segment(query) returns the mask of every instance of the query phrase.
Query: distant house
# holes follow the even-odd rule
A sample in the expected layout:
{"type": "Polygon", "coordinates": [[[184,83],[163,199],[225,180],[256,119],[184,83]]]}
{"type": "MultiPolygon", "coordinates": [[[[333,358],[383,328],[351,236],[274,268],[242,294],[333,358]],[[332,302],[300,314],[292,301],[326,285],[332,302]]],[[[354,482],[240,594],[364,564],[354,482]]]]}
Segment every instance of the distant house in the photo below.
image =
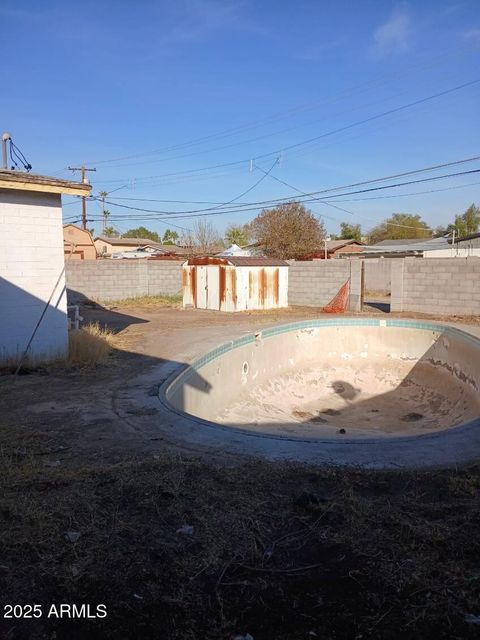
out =
{"type": "Polygon", "coordinates": [[[301,258],[303,260],[317,260],[330,259],[342,257],[341,254],[348,253],[357,253],[362,251],[364,244],[354,239],[343,239],[341,240],[326,240],[323,247],[317,251],[309,254],[301,258]]]}
{"type": "Polygon", "coordinates": [[[89,231],[76,226],[72,224],[67,224],[63,226],[63,232],[64,252],[66,260],[95,260],[97,257],[97,251],[95,247],[93,239],[89,231]]]}
{"type": "MultiPolygon", "coordinates": [[[[324,241],[322,246],[316,251],[304,255],[298,260],[320,260],[342,257],[338,254],[342,251],[346,253],[354,253],[362,250],[364,243],[353,239],[344,239],[342,240],[328,240],[324,241]]],[[[260,257],[266,255],[265,247],[262,243],[256,242],[243,247],[243,251],[248,251],[248,255],[260,257]]],[[[228,255],[224,253],[223,255],[228,255]]]]}
{"type": "Polygon", "coordinates": [[[461,238],[456,238],[453,242],[453,238],[448,238],[448,247],[439,248],[425,253],[424,257],[430,258],[445,257],[480,257],[480,233],[475,233],[461,238]]]}
{"type": "Polygon", "coordinates": [[[117,237],[97,236],[94,240],[94,244],[98,254],[101,257],[110,257],[116,254],[128,251],[143,250],[150,249],[150,253],[154,252],[167,254],[172,253],[180,255],[186,255],[187,251],[183,248],[173,245],[165,245],[146,238],[125,238],[117,237]]]}

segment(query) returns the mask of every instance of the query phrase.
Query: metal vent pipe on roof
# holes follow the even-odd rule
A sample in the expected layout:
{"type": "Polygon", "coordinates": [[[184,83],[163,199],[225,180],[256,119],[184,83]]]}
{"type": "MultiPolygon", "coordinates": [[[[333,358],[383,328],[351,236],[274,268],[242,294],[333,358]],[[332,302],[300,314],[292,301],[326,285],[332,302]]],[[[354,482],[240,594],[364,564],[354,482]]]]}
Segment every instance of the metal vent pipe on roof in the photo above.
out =
{"type": "Polygon", "coordinates": [[[11,134],[7,132],[4,132],[2,136],[2,149],[3,165],[3,169],[7,169],[8,171],[7,150],[7,141],[11,140],[11,134]]]}

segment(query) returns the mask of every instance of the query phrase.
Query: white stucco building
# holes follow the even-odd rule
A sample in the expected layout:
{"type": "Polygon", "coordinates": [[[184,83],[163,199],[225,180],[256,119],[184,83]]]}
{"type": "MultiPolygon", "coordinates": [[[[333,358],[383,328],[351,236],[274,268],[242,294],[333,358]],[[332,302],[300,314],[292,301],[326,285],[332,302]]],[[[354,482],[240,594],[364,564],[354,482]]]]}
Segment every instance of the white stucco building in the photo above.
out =
{"type": "Polygon", "coordinates": [[[425,257],[429,258],[448,257],[458,257],[462,258],[473,257],[480,257],[480,233],[475,233],[467,236],[448,240],[449,246],[447,248],[426,252],[425,257]]]}
{"type": "Polygon", "coordinates": [[[66,355],[68,348],[68,340],[61,194],[89,196],[91,185],[15,171],[0,170],[0,366],[18,362],[30,342],[27,355],[27,361],[48,361],[66,355]]]}

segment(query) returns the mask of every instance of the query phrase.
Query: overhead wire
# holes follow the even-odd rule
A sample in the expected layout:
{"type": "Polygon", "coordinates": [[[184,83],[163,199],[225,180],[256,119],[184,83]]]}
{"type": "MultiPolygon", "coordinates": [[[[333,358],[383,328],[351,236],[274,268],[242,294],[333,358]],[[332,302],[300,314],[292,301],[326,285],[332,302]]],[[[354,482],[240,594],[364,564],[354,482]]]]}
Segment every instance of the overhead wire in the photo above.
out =
{"type": "Polygon", "coordinates": [[[345,89],[334,95],[326,98],[322,98],[309,103],[288,109],[282,112],[261,118],[252,122],[225,129],[215,133],[209,134],[180,143],[149,151],[119,156],[114,158],[90,161],[94,164],[109,164],[126,160],[167,153],[173,151],[199,145],[209,141],[233,136],[263,126],[267,123],[288,118],[299,113],[313,110],[319,107],[337,102],[367,91],[373,88],[397,81],[403,77],[411,75],[411,71],[422,71],[437,66],[439,60],[446,56],[450,58],[463,52],[456,47],[444,51],[439,55],[429,59],[426,64],[418,65],[417,63],[392,73],[391,71],[382,74],[378,77],[357,84],[345,89]]]}
{"type": "MultiPolygon", "coordinates": [[[[181,176],[190,176],[189,180],[193,174],[202,174],[202,180],[206,172],[225,167],[236,168],[234,171],[242,170],[242,166],[247,166],[253,161],[258,165],[260,160],[265,159],[273,155],[283,155],[288,151],[290,151],[289,157],[295,157],[299,155],[305,155],[305,152],[310,153],[312,148],[327,137],[340,132],[349,132],[356,126],[370,122],[389,114],[395,113],[408,108],[412,106],[421,104],[440,96],[444,95],[473,84],[480,82],[480,79],[472,81],[413,102],[384,112],[330,131],[305,141],[299,142],[268,153],[250,157],[235,161],[214,164],[203,167],[162,174],[146,176],[134,178],[135,184],[138,185],[165,179],[177,179],[181,176]],[[300,149],[305,145],[310,145],[309,149],[300,149]]],[[[101,182],[108,183],[123,182],[127,179],[124,178],[116,180],[107,180],[101,182]]]]}
{"type": "MultiPolygon", "coordinates": [[[[169,212],[139,208],[111,202],[112,205],[123,208],[147,213],[160,214],[163,216],[167,215],[169,220],[172,219],[203,217],[214,215],[220,215],[236,213],[241,213],[254,210],[258,210],[259,206],[244,207],[232,210],[228,210],[214,211],[210,210],[199,213],[169,212]]],[[[340,194],[341,197],[347,195],[352,195],[387,189],[397,188],[406,185],[422,183],[464,175],[480,173],[480,168],[474,170],[459,172],[437,176],[433,176],[426,178],[401,182],[390,185],[382,185],[340,194]]],[[[128,216],[124,216],[124,218],[132,219],[136,218],[153,220],[158,219],[154,216],[142,217],[131,214],[128,216]]],[[[305,201],[302,197],[301,202],[311,202],[320,200],[322,198],[310,198],[305,201]]],[[[276,202],[285,201],[283,197],[276,202]]],[[[121,219],[117,214],[116,219],[121,219]]],[[[327,196],[329,198],[338,196],[327,196]]]]}
{"type": "MultiPolygon", "coordinates": [[[[325,138],[391,115],[436,99],[479,83],[479,78],[467,82],[413,101],[403,105],[389,109],[346,125],[341,126],[308,139],[292,144],[281,147],[270,152],[254,156],[252,160],[257,160],[275,155],[310,145],[325,138]]],[[[239,142],[214,148],[207,151],[197,151],[186,154],[173,156],[159,160],[151,160],[146,162],[129,164],[117,165],[115,167],[136,166],[140,164],[149,164],[170,161],[222,150],[238,145],[239,142]]],[[[246,142],[257,141],[255,139],[246,142]]]]}
{"type": "Polygon", "coordinates": [[[387,195],[381,196],[375,196],[363,198],[350,199],[344,200],[336,200],[336,202],[355,202],[368,201],[382,199],[389,199],[393,198],[406,197],[416,195],[421,195],[460,189],[465,188],[471,186],[480,185],[480,182],[475,182],[471,183],[467,183],[463,185],[457,185],[439,189],[435,189],[422,191],[411,192],[402,194],[387,195]]]}
{"type": "MultiPolygon", "coordinates": [[[[336,191],[374,184],[408,176],[417,175],[421,173],[433,171],[480,160],[480,156],[473,157],[434,165],[418,169],[398,173],[372,179],[347,184],[316,191],[306,192],[303,197],[309,197],[325,194],[321,199],[332,198],[331,194],[336,191]]],[[[173,213],[182,214],[199,213],[213,211],[219,208],[218,206],[199,209],[194,209],[174,212],[166,210],[150,210],[151,212],[169,214],[173,213]]],[[[246,203],[247,206],[256,205],[266,205],[291,200],[291,196],[289,197],[277,198],[250,203],[246,203]]],[[[135,210],[150,211],[147,209],[118,204],[117,206],[121,206],[135,210]]],[[[227,203],[223,207],[229,208],[227,203]]]]}
{"type": "MultiPolygon", "coordinates": [[[[231,204],[237,200],[241,198],[256,188],[266,178],[276,165],[278,162],[278,157],[272,165],[268,171],[263,176],[247,189],[230,200],[224,203],[222,203],[212,208],[214,209],[226,206],[231,204]]],[[[113,204],[115,207],[115,203],[112,203],[105,199],[105,197],[98,198],[97,196],[92,199],[99,201],[105,202],[107,204],[113,204]]],[[[188,231],[190,230],[182,227],[177,227],[184,231],[188,231]]],[[[121,186],[119,189],[115,189],[114,191],[120,190],[121,186]]],[[[159,219],[157,220],[161,222],[163,220],[159,219]]],[[[176,226],[175,224],[171,226],[176,226]]]]}
{"type": "MultiPolygon", "coordinates": [[[[218,206],[213,208],[219,208],[230,204],[241,198],[254,189],[266,178],[273,169],[278,162],[278,159],[276,159],[270,168],[268,172],[266,172],[263,176],[247,189],[230,200],[224,203],[219,204],[218,206]]],[[[101,201],[110,204],[103,196],[101,201]]],[[[181,229],[184,231],[190,231],[182,227],[176,227],[181,229]]],[[[99,200],[99,198],[94,198],[95,200],[99,200]]],[[[171,226],[176,226],[175,224],[171,226]]]]}
{"type": "MultiPolygon", "coordinates": [[[[174,181],[178,181],[184,178],[191,182],[194,175],[200,175],[200,179],[208,179],[222,176],[222,174],[210,175],[206,173],[223,167],[230,168],[232,172],[243,171],[253,160],[258,167],[260,162],[259,159],[260,155],[253,158],[246,158],[242,160],[224,163],[219,163],[198,168],[147,176],[140,177],[133,179],[132,185],[139,188],[142,186],[145,187],[149,182],[150,186],[161,180],[163,184],[174,181]]],[[[113,180],[102,180],[102,184],[125,182],[125,178],[113,180]]]]}
{"type": "Polygon", "coordinates": [[[215,209],[227,206],[238,200],[253,190],[269,176],[274,167],[278,164],[279,160],[278,157],[267,172],[264,172],[264,175],[250,187],[246,190],[232,199],[226,202],[212,208],[215,209]]]}
{"type": "MultiPolygon", "coordinates": [[[[304,191],[285,181],[280,179],[272,174],[270,174],[269,177],[274,180],[288,187],[305,196],[309,195],[304,191]]],[[[351,215],[355,215],[354,213],[348,210],[333,204],[319,200],[318,202],[327,206],[331,206],[331,207],[349,214],[351,215]]],[[[258,167],[261,171],[264,170],[258,167]]]]}

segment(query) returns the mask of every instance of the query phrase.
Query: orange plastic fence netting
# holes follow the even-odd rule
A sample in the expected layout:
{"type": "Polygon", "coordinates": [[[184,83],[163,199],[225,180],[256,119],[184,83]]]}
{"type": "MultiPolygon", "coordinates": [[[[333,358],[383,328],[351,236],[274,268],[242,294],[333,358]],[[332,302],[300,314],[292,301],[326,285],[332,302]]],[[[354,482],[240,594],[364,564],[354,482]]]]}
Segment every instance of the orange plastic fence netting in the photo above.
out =
{"type": "Polygon", "coordinates": [[[323,312],[328,313],[344,313],[347,309],[349,293],[349,280],[347,280],[335,296],[322,310],[323,312]]]}

